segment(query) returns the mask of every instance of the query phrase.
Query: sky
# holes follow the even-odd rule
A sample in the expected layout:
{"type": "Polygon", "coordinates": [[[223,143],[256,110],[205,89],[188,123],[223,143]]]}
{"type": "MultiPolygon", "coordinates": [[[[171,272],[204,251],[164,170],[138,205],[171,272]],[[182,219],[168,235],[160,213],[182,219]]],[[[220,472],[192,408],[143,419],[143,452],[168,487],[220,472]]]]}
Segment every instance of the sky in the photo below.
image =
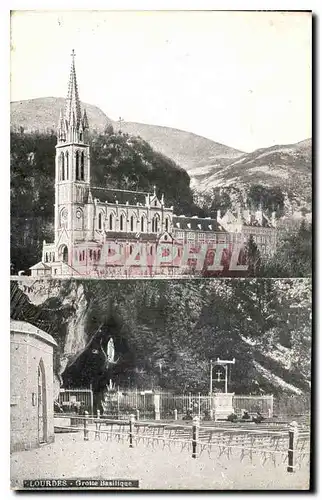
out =
{"type": "Polygon", "coordinates": [[[278,144],[294,143],[311,137],[312,106],[311,47],[311,14],[303,12],[136,11],[19,11],[11,13],[11,101],[50,96],[66,97],[72,48],[76,53],[75,60],[80,97],[82,101],[98,106],[114,121],[121,117],[125,120],[167,126],[192,132],[243,151],[249,151],[278,144]]]}

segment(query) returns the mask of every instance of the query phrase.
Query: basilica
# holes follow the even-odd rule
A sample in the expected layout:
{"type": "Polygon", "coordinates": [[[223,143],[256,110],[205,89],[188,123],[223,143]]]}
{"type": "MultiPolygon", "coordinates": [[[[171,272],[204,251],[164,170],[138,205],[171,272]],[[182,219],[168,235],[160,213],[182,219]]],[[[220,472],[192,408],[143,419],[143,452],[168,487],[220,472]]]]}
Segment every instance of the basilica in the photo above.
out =
{"type": "Polygon", "coordinates": [[[251,234],[263,255],[271,254],[275,250],[276,240],[276,227],[274,218],[270,219],[259,210],[253,214],[245,210],[235,214],[230,211],[223,215],[219,211],[216,219],[174,215],[172,206],[167,206],[165,196],[157,197],[155,189],[151,192],[119,190],[91,186],[91,166],[89,136],[89,125],[86,110],[82,111],[78,91],[75,66],[75,56],[73,51],[65,109],[60,112],[57,131],[55,170],[54,241],[50,243],[43,241],[42,261],[31,267],[31,276],[86,276],[90,277],[109,276],[150,276],[152,267],[154,275],[173,275],[184,273],[186,269],[181,258],[187,245],[193,249],[201,245],[215,249],[219,244],[228,252],[232,245],[244,244],[251,234]],[[170,264],[157,267],[151,265],[161,244],[172,248],[174,257],[170,264]],[[107,243],[113,243],[123,250],[123,261],[119,260],[108,261],[110,249],[106,253],[107,243]],[[143,250],[146,257],[143,266],[137,255],[132,258],[130,265],[125,265],[126,256],[130,257],[137,248],[143,250]]]}

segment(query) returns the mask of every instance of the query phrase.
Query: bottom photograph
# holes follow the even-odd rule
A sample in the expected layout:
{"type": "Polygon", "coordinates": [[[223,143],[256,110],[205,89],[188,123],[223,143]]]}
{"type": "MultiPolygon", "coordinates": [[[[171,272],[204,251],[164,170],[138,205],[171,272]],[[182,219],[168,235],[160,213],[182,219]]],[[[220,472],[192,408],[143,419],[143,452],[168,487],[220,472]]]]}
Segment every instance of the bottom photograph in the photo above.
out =
{"type": "Polygon", "coordinates": [[[10,323],[11,373],[10,409],[11,417],[11,488],[21,490],[69,489],[197,490],[310,490],[311,377],[312,303],[311,279],[234,279],[122,280],[38,279],[22,276],[11,281],[11,319],[10,323]]]}

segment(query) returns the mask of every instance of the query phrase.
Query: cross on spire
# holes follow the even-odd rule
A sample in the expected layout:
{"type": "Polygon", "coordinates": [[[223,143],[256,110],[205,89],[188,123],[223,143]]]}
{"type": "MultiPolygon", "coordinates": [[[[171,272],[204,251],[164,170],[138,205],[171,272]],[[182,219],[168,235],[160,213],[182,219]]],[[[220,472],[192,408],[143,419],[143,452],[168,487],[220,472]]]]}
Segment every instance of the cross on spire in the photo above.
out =
{"type": "Polygon", "coordinates": [[[73,48],[72,51],[71,55],[73,59],[73,61],[76,55],[75,51],[73,48]]]}

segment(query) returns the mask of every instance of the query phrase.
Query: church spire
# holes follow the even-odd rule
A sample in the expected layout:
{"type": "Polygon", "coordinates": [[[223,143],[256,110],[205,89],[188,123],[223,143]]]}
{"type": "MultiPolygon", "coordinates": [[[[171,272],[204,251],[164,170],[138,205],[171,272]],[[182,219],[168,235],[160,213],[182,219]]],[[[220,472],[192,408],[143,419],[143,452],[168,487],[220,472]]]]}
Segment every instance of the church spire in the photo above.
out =
{"type": "Polygon", "coordinates": [[[78,91],[76,75],[75,62],[75,52],[73,48],[71,56],[72,58],[68,88],[68,92],[66,102],[65,117],[67,128],[74,127],[77,131],[81,122],[81,109],[78,91]]]}

